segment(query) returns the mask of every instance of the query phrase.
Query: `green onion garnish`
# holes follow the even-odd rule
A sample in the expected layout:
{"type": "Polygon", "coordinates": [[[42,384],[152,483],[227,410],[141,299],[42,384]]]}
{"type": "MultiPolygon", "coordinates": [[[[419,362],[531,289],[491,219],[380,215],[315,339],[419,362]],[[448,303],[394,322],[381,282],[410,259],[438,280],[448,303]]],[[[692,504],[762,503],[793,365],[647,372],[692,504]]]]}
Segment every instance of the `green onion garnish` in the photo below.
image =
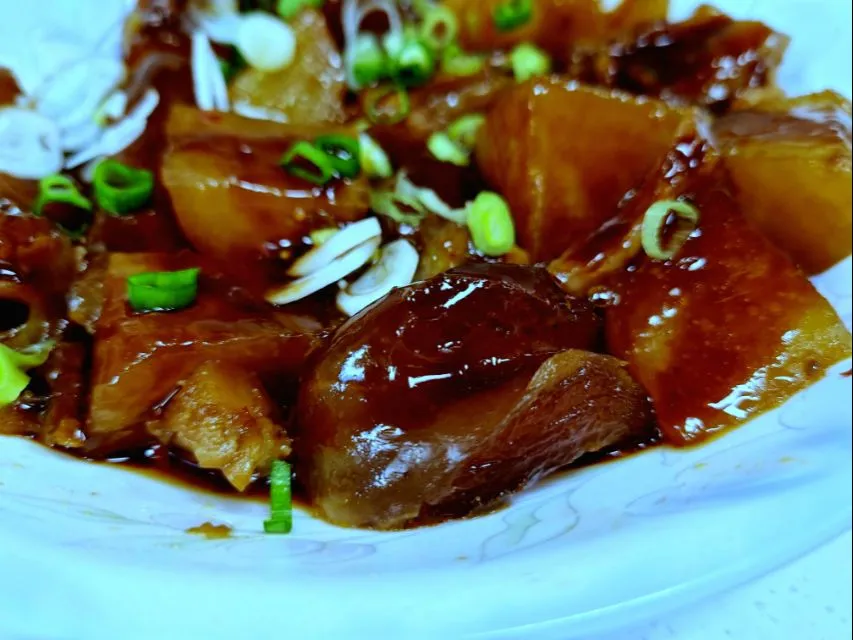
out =
{"type": "Polygon", "coordinates": [[[358,176],[361,170],[360,153],[360,144],[358,139],[350,136],[333,134],[317,137],[314,141],[314,146],[328,156],[334,171],[339,177],[352,178],[358,176]]]}
{"type": "Polygon", "coordinates": [[[33,205],[33,213],[38,216],[43,215],[44,209],[48,204],[64,204],[88,211],[92,211],[92,202],[81,194],[73,180],[63,175],[56,174],[40,179],[39,184],[39,189],[37,197],[33,205]]]}
{"type": "Polygon", "coordinates": [[[443,72],[449,75],[460,77],[464,77],[478,74],[484,69],[486,60],[485,56],[465,53],[456,45],[450,45],[443,54],[441,67],[443,72]]]}
{"type": "Polygon", "coordinates": [[[399,123],[407,117],[411,110],[411,104],[407,91],[402,86],[394,85],[387,85],[373,88],[366,93],[364,107],[367,118],[373,123],[387,125],[399,123]]]}
{"type": "Polygon", "coordinates": [[[15,402],[31,381],[25,371],[38,367],[45,363],[54,345],[54,342],[45,342],[21,351],[16,351],[0,343],[0,407],[7,406],[15,402]]]}
{"type": "Polygon", "coordinates": [[[319,8],[323,6],[325,0],[278,0],[276,7],[277,14],[284,19],[287,20],[295,16],[304,9],[309,7],[314,8],[319,8]]]}
{"type": "Polygon", "coordinates": [[[122,215],[129,213],[142,207],[150,200],[154,189],[154,177],[151,171],[133,168],[115,160],[108,159],[99,163],[95,169],[93,180],[93,187],[95,199],[100,207],[113,214],[122,215]]]}
{"type": "Polygon", "coordinates": [[[436,65],[436,60],[434,55],[425,43],[415,38],[408,38],[391,57],[390,64],[390,74],[400,84],[407,87],[420,86],[427,82],[434,73],[436,65]]]}
{"type": "Polygon", "coordinates": [[[458,21],[453,11],[446,6],[434,5],[429,8],[423,17],[419,31],[421,40],[434,51],[442,51],[456,40],[459,30],[458,21]]]}
{"type": "Polygon", "coordinates": [[[697,227],[700,215],[698,209],[689,203],[682,201],[671,200],[656,202],[648,208],[643,217],[641,237],[643,249],[650,258],[657,260],[665,261],[673,259],[697,227]],[[670,223],[672,215],[677,226],[667,246],[663,245],[662,236],[665,229],[670,223]]]}
{"type": "Polygon", "coordinates": [[[522,82],[534,77],[545,75],[551,71],[551,59],[549,55],[541,49],[532,44],[526,43],[522,43],[515,47],[510,54],[510,61],[514,75],[517,81],[522,82]]]}
{"type": "Polygon", "coordinates": [[[528,23],[533,18],[533,0],[508,0],[494,8],[493,17],[494,23],[499,30],[505,32],[513,30],[528,23]]]}
{"type": "Polygon", "coordinates": [[[264,529],[265,533],[286,534],[292,531],[293,512],[292,507],[291,466],[286,462],[277,460],[272,463],[269,479],[270,489],[270,518],[264,521],[264,529]]]}
{"type": "Polygon", "coordinates": [[[370,178],[390,178],[393,174],[393,168],[389,157],[378,143],[366,133],[361,133],[359,136],[360,148],[361,152],[360,157],[362,168],[365,174],[370,178]]]}
{"type": "Polygon", "coordinates": [[[507,202],[498,194],[491,192],[482,192],[468,206],[468,214],[467,223],[474,245],[479,251],[488,256],[495,257],[501,256],[510,251],[515,244],[515,232],[513,219],[507,202]]]}
{"type": "Polygon", "coordinates": [[[461,118],[456,121],[448,128],[447,132],[440,132],[432,134],[428,140],[427,145],[428,149],[438,160],[460,166],[469,166],[471,154],[476,143],[477,133],[485,121],[485,117],[478,114],[472,114],[461,118]]]}
{"type": "Polygon", "coordinates": [[[356,39],[352,51],[352,75],[358,85],[363,87],[371,85],[389,76],[389,62],[385,52],[374,34],[368,33],[360,33],[356,39]]]}
{"type": "Polygon", "coordinates": [[[400,194],[394,191],[373,191],[370,197],[370,207],[372,211],[385,216],[398,223],[417,227],[426,215],[427,211],[423,204],[415,198],[400,194]]]}
{"type": "Polygon", "coordinates": [[[485,122],[485,117],[481,114],[469,114],[458,119],[451,124],[447,131],[450,138],[454,141],[467,149],[473,149],[476,144],[478,132],[485,122]]]}
{"type": "Polygon", "coordinates": [[[334,178],[335,170],[332,157],[308,141],[300,141],[293,144],[280,160],[280,165],[292,175],[317,185],[324,185],[334,178]]]}
{"type": "Polygon", "coordinates": [[[149,272],[130,276],[127,281],[128,285],[128,300],[132,308],[138,312],[163,311],[171,311],[185,308],[193,304],[197,296],[199,268],[193,268],[172,272],[149,272]]]}
{"type": "Polygon", "coordinates": [[[438,132],[431,135],[427,142],[427,148],[434,157],[440,161],[460,166],[468,166],[470,163],[470,151],[453,141],[448,134],[443,132],[438,132]]]}

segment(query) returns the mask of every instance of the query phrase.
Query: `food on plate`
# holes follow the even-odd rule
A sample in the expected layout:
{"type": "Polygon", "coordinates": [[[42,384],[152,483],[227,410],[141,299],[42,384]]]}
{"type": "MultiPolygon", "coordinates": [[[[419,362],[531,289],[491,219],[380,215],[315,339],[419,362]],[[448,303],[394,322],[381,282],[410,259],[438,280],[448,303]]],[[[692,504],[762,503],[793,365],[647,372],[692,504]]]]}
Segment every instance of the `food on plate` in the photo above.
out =
{"type": "Polygon", "coordinates": [[[140,0],[130,10],[116,51],[90,50],[39,75],[25,63],[0,72],[0,434],[25,436],[85,459],[129,461],[242,494],[270,492],[269,533],[290,532],[294,499],[335,525],[396,530],[487,512],[556,471],[655,445],[693,446],[778,406],[851,355],[850,331],[809,280],[851,253],[851,114],[849,100],[832,92],[789,98],[774,83],[788,39],[762,23],[736,20],[704,6],[684,22],[668,21],[666,0],[626,0],[608,11],[595,0],[282,0],[278,2],[140,0]]]}

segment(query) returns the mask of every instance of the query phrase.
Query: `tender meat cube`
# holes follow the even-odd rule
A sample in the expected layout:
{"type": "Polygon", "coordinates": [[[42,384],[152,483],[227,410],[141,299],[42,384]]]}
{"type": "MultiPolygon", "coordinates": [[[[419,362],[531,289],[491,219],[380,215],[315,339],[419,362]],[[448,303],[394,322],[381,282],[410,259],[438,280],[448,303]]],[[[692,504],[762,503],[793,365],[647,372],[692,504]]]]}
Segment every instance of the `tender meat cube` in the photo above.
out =
{"type": "Polygon", "coordinates": [[[679,129],[691,120],[691,112],[673,109],[655,100],[635,99],[619,93],[610,93],[552,79],[528,82],[503,95],[489,114],[477,142],[476,157],[486,179],[507,198],[512,208],[520,244],[537,261],[553,259],[577,238],[589,234],[613,213],[626,192],[639,185],[650,171],[659,165],[672,145],[679,129]]]}
{"type": "Polygon", "coordinates": [[[306,358],[320,342],[323,334],[318,322],[311,317],[272,311],[245,298],[228,282],[223,281],[204,259],[188,254],[111,254],[103,287],[104,307],[97,323],[93,358],[92,389],[87,432],[90,446],[99,454],[118,446],[137,446],[148,437],[141,427],[144,420],[151,418],[155,407],[162,402],[202,363],[215,360],[224,364],[243,367],[260,375],[284,379],[295,377],[306,358]],[[198,297],[191,307],[179,311],[163,313],[133,313],[126,303],[126,278],[135,273],[184,269],[194,266],[202,266],[198,297]]]}
{"type": "MultiPolygon", "coordinates": [[[[659,425],[667,442],[678,446],[697,442],[727,426],[734,425],[778,405],[793,394],[815,381],[829,366],[851,355],[851,337],[828,302],[821,297],[805,276],[744,217],[727,189],[727,174],[706,144],[681,140],[657,184],[647,185],[585,248],[574,264],[581,277],[569,270],[562,276],[575,292],[584,284],[597,297],[610,301],[605,314],[608,352],[629,362],[631,371],[652,397],[659,425]],[[700,212],[699,230],[692,234],[673,261],[654,261],[642,253],[639,235],[641,219],[656,194],[668,200],[680,196],[693,202],[700,212]],[[608,255],[606,263],[586,259],[599,254],[608,255]]],[[[571,256],[563,256],[563,267],[571,263],[571,256]]]]}
{"type": "Polygon", "coordinates": [[[63,341],[56,345],[42,371],[43,377],[49,388],[47,408],[43,415],[39,439],[49,446],[56,446],[71,449],[82,447],[86,439],[83,429],[85,399],[88,389],[88,379],[87,370],[89,357],[89,345],[84,342],[63,341]]]}
{"type": "Polygon", "coordinates": [[[251,114],[293,124],[308,124],[339,123],[345,120],[344,98],[347,90],[341,56],[327,28],[325,19],[321,13],[311,10],[304,10],[294,20],[292,26],[296,35],[296,50],[294,62],[282,70],[268,73],[248,67],[237,75],[229,87],[234,109],[239,113],[251,114]]]}
{"type": "Polygon", "coordinates": [[[267,472],[273,460],[290,455],[290,441],[281,427],[277,424],[274,406],[266,394],[257,376],[242,369],[217,362],[204,362],[180,385],[180,389],[167,405],[161,419],[148,423],[148,430],[164,445],[178,447],[189,453],[198,466],[205,469],[218,469],[237,490],[244,491],[257,473],[267,472]]]}
{"type": "Polygon", "coordinates": [[[849,101],[835,93],[825,93],[759,105],[749,110],[730,113],[716,121],[714,130],[723,158],[736,189],[737,198],[745,215],[778,247],[785,251],[808,274],[820,273],[851,253],[853,230],[851,194],[851,107],[849,101]]]}
{"type": "Polygon", "coordinates": [[[773,75],[785,52],[789,39],[759,22],[736,21],[729,17],[704,8],[685,22],[656,26],[627,40],[618,41],[597,49],[577,50],[573,53],[570,74],[582,81],[625,90],[638,94],[655,96],[680,104],[697,104],[719,112],[727,110],[733,102],[753,92],[773,86],[773,75]]]}
{"type": "Polygon", "coordinates": [[[234,262],[256,260],[272,247],[295,245],[312,230],[358,219],[367,212],[369,201],[368,185],[365,178],[349,181],[339,181],[322,188],[290,175],[279,165],[279,160],[296,140],[312,138],[316,132],[304,127],[257,121],[223,114],[208,114],[185,108],[176,108],[167,129],[171,146],[163,160],[162,179],[170,194],[177,219],[185,235],[196,249],[219,259],[234,262]],[[196,131],[192,132],[190,121],[197,122],[196,131]]]}
{"type": "Polygon", "coordinates": [[[10,205],[4,206],[0,202],[0,340],[12,348],[23,348],[57,335],[65,307],[65,296],[76,270],[74,251],[67,237],[45,219],[31,216],[10,205]]]}
{"type": "Polygon", "coordinates": [[[297,414],[296,455],[297,474],[306,484],[311,498],[326,518],[338,524],[382,528],[400,527],[433,510],[463,512],[515,489],[541,471],[564,465],[599,442],[612,443],[634,428],[647,427],[649,415],[644,393],[634,394],[634,384],[623,405],[612,396],[627,385],[625,372],[608,376],[606,395],[614,413],[599,413],[598,393],[588,386],[607,365],[597,360],[583,365],[560,353],[572,349],[595,349],[598,342],[598,319],[585,302],[565,297],[542,268],[481,264],[455,269],[437,277],[394,292],[344,325],[303,377],[297,414]],[[466,469],[506,460],[507,477],[479,485],[466,469]],[[517,451],[500,451],[507,437],[524,443],[528,464],[516,458],[517,451]],[[562,439],[547,426],[566,426],[561,420],[570,414],[578,416],[562,439]],[[621,424],[624,407],[629,406],[643,410],[631,411],[631,421],[621,424]],[[453,486],[458,477],[462,483],[460,493],[453,486]],[[580,418],[583,403],[591,412],[580,418]]]}

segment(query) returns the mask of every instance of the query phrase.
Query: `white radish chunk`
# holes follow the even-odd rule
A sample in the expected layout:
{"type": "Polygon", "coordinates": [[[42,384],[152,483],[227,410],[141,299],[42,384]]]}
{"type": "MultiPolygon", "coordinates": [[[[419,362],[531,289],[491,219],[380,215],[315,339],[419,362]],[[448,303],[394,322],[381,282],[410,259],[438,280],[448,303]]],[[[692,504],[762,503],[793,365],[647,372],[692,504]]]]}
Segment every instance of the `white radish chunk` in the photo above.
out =
{"type": "Polygon", "coordinates": [[[293,30],[283,21],[266,13],[258,12],[243,15],[237,34],[236,46],[243,58],[254,68],[266,72],[272,72],[280,70],[290,65],[295,58],[296,48],[296,39],[293,30]]]}
{"type": "Polygon", "coordinates": [[[383,247],[379,261],[347,288],[339,292],[336,299],[337,307],[349,316],[353,316],[388,294],[394,289],[411,284],[419,263],[419,254],[408,241],[400,239],[383,247]]]}
{"type": "Polygon", "coordinates": [[[381,237],[373,237],[344,254],[339,256],[329,263],[325,267],[306,276],[292,281],[284,286],[267,293],[266,298],[271,304],[284,305],[303,299],[341,280],[366,264],[377,250],[381,242],[381,237]]]}
{"type": "Polygon", "coordinates": [[[381,237],[381,227],[377,218],[367,218],[358,222],[348,225],[327,239],[321,244],[313,248],[293,263],[287,273],[293,277],[307,276],[323,268],[337,258],[370,239],[381,237]]]}

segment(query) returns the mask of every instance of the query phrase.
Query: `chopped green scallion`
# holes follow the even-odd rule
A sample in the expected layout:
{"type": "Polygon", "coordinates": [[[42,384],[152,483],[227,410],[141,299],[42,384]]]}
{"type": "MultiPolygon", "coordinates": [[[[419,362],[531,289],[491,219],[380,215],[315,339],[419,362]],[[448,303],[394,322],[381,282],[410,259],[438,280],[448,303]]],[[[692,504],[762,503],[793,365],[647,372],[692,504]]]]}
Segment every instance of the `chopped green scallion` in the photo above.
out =
{"type": "Polygon", "coordinates": [[[332,157],[308,141],[300,141],[293,144],[280,160],[280,165],[290,174],[319,186],[325,185],[334,178],[335,170],[332,157]]]}
{"type": "Polygon", "coordinates": [[[673,259],[686,242],[690,236],[697,228],[700,216],[699,210],[689,202],[674,200],[654,202],[645,212],[642,223],[641,238],[643,248],[646,254],[654,260],[667,261],[673,259]],[[675,223],[676,227],[665,247],[662,236],[671,222],[675,223]]]}
{"type": "Polygon", "coordinates": [[[511,31],[528,23],[533,18],[534,4],[534,0],[507,0],[496,7],[493,12],[493,18],[495,26],[502,32],[511,31]]]}
{"type": "Polygon", "coordinates": [[[320,8],[324,5],[324,0],[278,0],[276,7],[276,13],[283,19],[288,20],[294,17],[304,9],[309,8],[320,8]]]}
{"type": "Polygon", "coordinates": [[[38,216],[44,215],[44,207],[50,204],[64,204],[88,211],[91,211],[93,207],[91,201],[82,195],[72,179],[63,175],[56,174],[40,179],[38,195],[33,205],[33,213],[38,216]]]}
{"type": "Polygon", "coordinates": [[[393,168],[389,157],[378,143],[366,133],[361,133],[359,137],[361,153],[361,164],[364,172],[370,178],[390,178],[393,174],[393,168]]]}
{"type": "Polygon", "coordinates": [[[481,72],[485,67],[486,59],[483,55],[468,54],[463,51],[456,45],[450,45],[443,53],[441,66],[442,72],[452,76],[463,77],[475,75],[481,72]]]}
{"type": "Polygon", "coordinates": [[[361,170],[360,151],[360,144],[357,138],[346,135],[333,134],[317,137],[314,141],[314,146],[328,156],[334,171],[339,177],[352,178],[358,176],[361,170]]]}
{"type": "Polygon", "coordinates": [[[25,371],[38,367],[45,363],[54,345],[54,342],[45,342],[21,351],[16,351],[0,343],[0,407],[7,406],[15,402],[31,381],[25,371]]]}
{"type": "Polygon", "coordinates": [[[532,44],[526,43],[522,43],[515,47],[510,54],[510,61],[514,76],[518,82],[523,82],[531,78],[548,74],[550,72],[552,64],[550,56],[541,49],[532,44]]]}
{"type": "Polygon", "coordinates": [[[270,491],[270,518],[264,521],[264,532],[273,534],[286,534],[292,531],[293,518],[291,476],[291,466],[286,462],[277,460],[272,463],[269,479],[270,491]]]}
{"type": "Polygon", "coordinates": [[[154,177],[152,172],[147,170],[134,168],[112,159],[108,159],[99,163],[95,169],[92,183],[95,199],[99,206],[110,213],[118,215],[124,215],[139,209],[150,201],[154,188],[154,177]]]}
{"type": "Polygon", "coordinates": [[[424,14],[419,31],[421,40],[434,51],[442,51],[457,39],[459,27],[457,18],[453,11],[446,6],[438,5],[433,5],[424,14]]]}
{"type": "Polygon", "coordinates": [[[423,85],[432,77],[436,66],[436,59],[429,47],[423,42],[415,38],[405,40],[399,50],[391,54],[390,67],[390,73],[397,83],[406,87],[411,87],[423,85]]]}
{"type": "Polygon", "coordinates": [[[386,125],[396,124],[404,120],[409,114],[411,110],[411,105],[408,93],[404,87],[396,85],[387,85],[373,88],[366,93],[364,100],[364,110],[367,117],[372,123],[386,125]]]}
{"type": "Polygon", "coordinates": [[[182,309],[192,305],[196,298],[198,289],[199,267],[171,272],[147,272],[128,277],[128,301],[133,309],[138,312],[165,311],[170,311],[182,309]]]}
{"type": "Polygon", "coordinates": [[[498,257],[504,255],[512,249],[515,244],[515,228],[509,205],[500,195],[492,192],[482,192],[468,206],[468,213],[467,224],[475,247],[484,254],[491,257],[498,257]]]}

